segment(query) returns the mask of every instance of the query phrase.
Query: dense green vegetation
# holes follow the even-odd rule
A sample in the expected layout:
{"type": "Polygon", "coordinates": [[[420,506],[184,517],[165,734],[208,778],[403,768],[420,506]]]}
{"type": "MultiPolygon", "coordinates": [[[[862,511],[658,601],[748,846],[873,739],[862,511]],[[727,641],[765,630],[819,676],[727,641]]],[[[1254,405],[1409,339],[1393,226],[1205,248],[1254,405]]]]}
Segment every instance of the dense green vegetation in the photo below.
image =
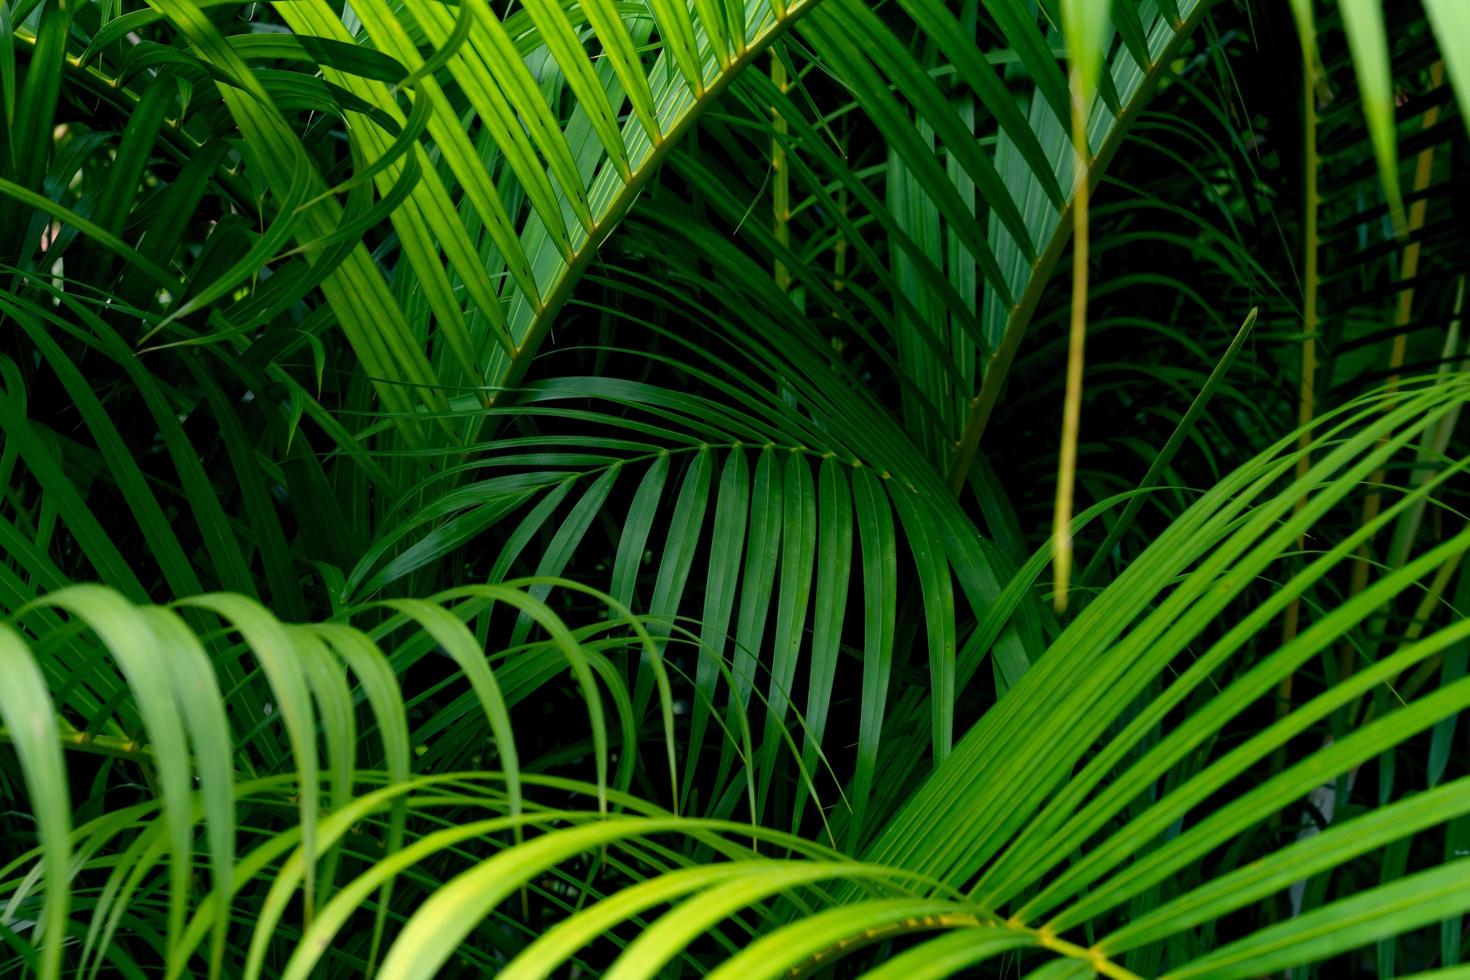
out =
{"type": "Polygon", "coordinates": [[[0,976],[453,976],[1294,977],[1470,976],[1470,601],[1465,278],[1470,266],[1470,3],[1460,0],[592,0],[147,0],[0,0],[0,879],[0,976]]]}

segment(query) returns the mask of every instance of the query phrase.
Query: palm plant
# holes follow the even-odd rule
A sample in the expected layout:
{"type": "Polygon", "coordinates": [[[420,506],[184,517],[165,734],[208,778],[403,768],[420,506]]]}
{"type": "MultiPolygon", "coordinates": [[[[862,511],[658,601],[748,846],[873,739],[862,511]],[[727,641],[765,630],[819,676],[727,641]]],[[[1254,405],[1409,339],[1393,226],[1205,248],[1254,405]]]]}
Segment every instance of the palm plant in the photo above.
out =
{"type": "Polygon", "coordinates": [[[399,2],[0,2],[5,136],[0,148],[0,608],[0,958],[6,975],[676,975],[1074,976],[1463,975],[1470,888],[1467,626],[1464,275],[1470,251],[1458,214],[1470,93],[1470,12],[1460,0],[1216,5],[1204,0],[897,0],[399,2]]]}

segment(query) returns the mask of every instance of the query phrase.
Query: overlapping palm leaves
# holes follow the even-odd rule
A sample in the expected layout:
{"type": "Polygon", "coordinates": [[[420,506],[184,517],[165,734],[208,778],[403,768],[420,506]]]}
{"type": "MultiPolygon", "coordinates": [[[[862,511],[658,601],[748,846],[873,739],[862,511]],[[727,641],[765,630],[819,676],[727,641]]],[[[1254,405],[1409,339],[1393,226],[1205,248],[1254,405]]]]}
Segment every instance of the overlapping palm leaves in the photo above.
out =
{"type": "MultiPolygon", "coordinates": [[[[1195,928],[1371,851],[1462,819],[1470,799],[1432,750],[1428,787],[1312,837],[1246,834],[1333,777],[1455,717],[1470,696],[1464,680],[1426,688],[1424,668],[1450,663],[1470,637],[1463,622],[1411,632],[1402,645],[1234,746],[1216,741],[1229,720],[1269,699],[1277,679],[1305,664],[1464,555],[1470,534],[1462,530],[1382,575],[1278,650],[1260,642],[1283,606],[1352,558],[1359,542],[1462,477],[1470,458],[1449,461],[1424,483],[1395,496],[1374,521],[1314,557],[1270,598],[1234,620],[1220,614],[1264,572],[1291,556],[1299,532],[1352,501],[1359,479],[1416,444],[1465,399],[1465,381],[1413,385],[1322,420],[1320,461],[1294,486],[1294,439],[1282,443],[1214,488],[1069,626],[864,851],[863,863],[750,824],[674,816],[598,783],[573,784],[520,771],[507,711],[569,667],[586,695],[599,769],[613,749],[626,759],[636,736],[617,652],[659,649],[647,631],[626,640],[596,628],[574,634],[522,587],[468,587],[428,602],[390,601],[378,627],[286,626],[250,600],[216,594],[167,608],[137,607],[99,586],[65,588],[7,627],[5,721],[46,833],[37,853],[20,855],[4,873],[10,924],[41,915],[52,951],[75,928],[84,963],[151,954],[181,970],[194,952],[256,969],[276,943],[298,950],[280,969],[293,975],[328,954],[343,968],[374,960],[358,943],[338,949],[329,940],[357,913],[387,937],[383,969],[391,975],[431,975],[487,915],[516,922],[516,889],[532,888],[545,921],[565,919],[513,962],[540,976],[613,925],[674,902],[624,953],[616,968],[646,976],[702,932],[755,902],[769,934],[727,965],[770,974],[828,956],[850,935],[941,934],[903,955],[952,968],[1028,947],[1116,976],[1153,973],[1165,954],[1173,971],[1253,975],[1264,961],[1284,967],[1460,914],[1467,900],[1455,862],[1327,903],[1227,944],[1195,928]],[[158,797],[71,823],[58,746],[141,767],[158,797]],[[436,648],[454,659],[479,707],[480,724],[413,724],[394,678],[436,648]],[[1320,724],[1367,705],[1372,719],[1221,806],[1211,801],[1281,745],[1300,745],[1320,724]],[[485,662],[472,628],[494,603],[530,612],[549,636],[485,662]],[[502,772],[450,774],[414,763],[410,747],[461,743],[488,729],[497,742],[502,772]],[[432,896],[399,928],[372,899],[391,882],[432,896]],[[582,912],[555,913],[558,877],[608,895],[582,912]],[[711,865],[649,842],[672,833],[729,859],[711,865]],[[439,810],[490,810],[486,819],[440,828],[439,810]],[[210,889],[190,885],[194,847],[208,856],[210,889]],[[364,740],[354,735],[354,690],[366,705],[364,740]],[[282,911],[302,888],[300,933],[282,911]],[[1095,944],[1065,939],[1086,922],[1095,944]],[[599,798],[628,815],[602,820],[599,798]],[[57,690],[57,712],[34,710],[57,690]],[[1403,700],[1369,696],[1389,684],[1403,700]],[[570,807],[535,799],[573,794],[570,807]],[[543,831],[520,845],[516,827],[543,831]],[[579,856],[604,870],[563,865],[579,856]],[[70,925],[67,895],[83,916],[70,925]],[[603,721],[604,697],[618,708],[603,721]]],[[[980,629],[1005,619],[1043,563],[1031,562],[980,629]]]]}
{"type": "MultiPolygon", "coordinates": [[[[1462,867],[1452,862],[1405,876],[1409,845],[1453,854],[1464,828],[1465,791],[1445,776],[1464,687],[1464,628],[1435,605],[1455,578],[1465,534],[1420,542],[1427,504],[1457,490],[1464,464],[1447,439],[1466,391],[1458,373],[1410,384],[1322,420],[1310,458],[1289,439],[1221,481],[1063,629],[1034,595],[1045,552],[1028,558],[975,453],[1070,232],[1069,99],[1053,5],[810,2],[484,5],[282,3],[254,29],[230,8],[171,0],[140,10],[28,3],[6,8],[5,317],[13,332],[3,364],[5,678],[6,792],[37,817],[37,843],[0,871],[0,937],[39,973],[82,969],[432,975],[447,964],[546,976],[569,960],[643,976],[675,963],[767,974],[828,964],[864,941],[886,943],[887,973],[943,975],[1005,955],[1038,975],[1247,974],[1297,965],[1445,920],[1441,963],[1457,960],[1462,867]],[[1308,837],[1272,815],[1430,730],[1426,791],[1406,794],[1385,779],[1384,808],[1308,837]],[[695,387],[530,369],[551,328],[587,307],[614,323],[604,356],[643,358],[695,387]],[[778,162],[771,229],[720,171],[741,152],[701,155],[688,138],[715,105],[730,112],[699,137],[778,162]],[[1352,532],[1296,557],[1300,535],[1359,503],[1357,485],[1406,457],[1413,475],[1352,532]],[[1396,561],[1338,602],[1325,589],[1377,532],[1394,533],[1396,561]],[[521,752],[517,714],[538,702],[577,713],[576,734],[521,752]],[[1354,899],[1323,875],[1382,849],[1382,887],[1354,899]],[[1323,592],[1327,606],[1309,629],[1278,646],[1268,631],[1283,608],[1323,592]],[[635,212],[618,254],[663,260],[600,273],[606,241],[635,212]],[[1352,676],[1312,673],[1343,640],[1365,650],[1352,676]],[[1308,693],[1270,722],[1273,684],[1302,671],[1308,693]],[[595,572],[608,602],[558,581],[572,569],[595,572]],[[950,492],[969,482],[988,535],[950,492]],[[824,830],[827,848],[761,825],[824,830]],[[1264,768],[1271,777],[1227,805],[1220,800],[1264,768]],[[1270,903],[1308,877],[1288,916],[1270,903]],[[107,792],[72,815],[86,783],[107,792]]],[[[1089,130],[1099,180],[1209,5],[1120,2],[1089,130]]],[[[1372,61],[1373,22],[1357,20],[1353,46],[1372,61]]],[[[1441,41],[1454,29],[1440,2],[1429,13],[1441,41]]],[[[1381,110],[1366,113],[1381,150],[1381,110]]]]}

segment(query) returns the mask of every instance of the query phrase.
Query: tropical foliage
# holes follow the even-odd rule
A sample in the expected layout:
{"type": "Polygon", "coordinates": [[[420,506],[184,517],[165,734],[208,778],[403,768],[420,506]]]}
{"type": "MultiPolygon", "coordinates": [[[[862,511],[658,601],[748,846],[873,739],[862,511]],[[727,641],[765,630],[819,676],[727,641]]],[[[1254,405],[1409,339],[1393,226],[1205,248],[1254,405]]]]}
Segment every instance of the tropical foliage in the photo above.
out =
{"type": "Polygon", "coordinates": [[[1470,975],[1470,618],[1465,300],[1470,9],[1463,0],[1257,3],[1252,0],[507,0],[273,0],[0,0],[0,615],[0,976],[576,976],[1185,977],[1470,975]]]}

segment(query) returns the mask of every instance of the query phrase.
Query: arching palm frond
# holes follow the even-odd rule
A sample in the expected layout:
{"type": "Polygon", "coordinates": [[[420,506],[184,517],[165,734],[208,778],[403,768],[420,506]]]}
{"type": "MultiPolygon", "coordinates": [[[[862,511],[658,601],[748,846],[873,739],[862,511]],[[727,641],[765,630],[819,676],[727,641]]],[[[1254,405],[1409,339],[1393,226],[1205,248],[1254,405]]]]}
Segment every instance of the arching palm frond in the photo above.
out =
{"type": "MultiPolygon", "coordinates": [[[[1404,452],[1464,400],[1469,378],[1407,385],[1320,420],[1320,460],[1297,482],[1295,438],[1285,440],[1207,493],[1043,653],[1012,693],[978,723],[857,859],[758,825],[680,816],[626,792],[662,764],[608,773],[612,751],[628,759],[629,692],[611,654],[659,649],[653,635],[612,609],[635,638],[604,645],[601,627],[573,633],[530,592],[563,585],[554,579],[459,589],[430,601],[393,600],[343,621],[289,627],[246,598],[216,593],[167,607],[138,606],[102,587],[69,587],[25,610],[0,643],[9,678],[0,707],[41,827],[39,845],[0,872],[8,928],[50,973],[73,932],[84,964],[158,956],[175,974],[196,960],[241,962],[250,976],[285,942],[284,975],[379,961],[387,976],[431,976],[448,962],[543,977],[573,956],[609,963],[613,975],[652,975],[679,956],[707,963],[700,937],[728,949],[724,970],[770,975],[843,957],[856,937],[916,940],[884,968],[938,976],[1017,950],[1030,968],[1053,961],[1111,976],[1244,974],[1309,962],[1463,912],[1462,866],[1454,861],[1368,889],[1320,876],[1372,852],[1426,839],[1470,810],[1470,793],[1432,761],[1423,788],[1386,790],[1392,802],[1314,834],[1289,817],[1271,833],[1263,826],[1331,779],[1429,731],[1470,704],[1466,681],[1426,687],[1437,665],[1468,642],[1463,620],[1439,627],[1437,580],[1470,549],[1470,530],[1423,549],[1277,649],[1254,642],[1287,602],[1313,594],[1375,526],[1327,543],[1267,600],[1225,626],[1219,614],[1293,549],[1297,535],[1349,500],[1362,475],[1404,452]],[[570,668],[589,718],[596,783],[524,771],[509,715],[547,678],[570,668]],[[1326,679],[1277,720],[1240,739],[1234,734],[1280,680],[1391,605],[1419,606],[1418,627],[1349,679],[1326,679]],[[412,666],[434,651],[447,655],[490,732],[501,770],[454,772],[421,761],[453,735],[406,690],[412,666]],[[74,811],[58,750],[121,793],[138,770],[149,780],[132,806],[74,811]],[[528,613],[543,638],[484,662],[472,630],[497,605],[528,613]],[[1250,912],[1302,880],[1313,880],[1295,916],[1276,921],[1250,912]],[[388,917],[385,889],[423,895],[411,915],[388,917]],[[1289,752],[1268,780],[1240,785],[1253,766],[1285,747],[1289,752]],[[1309,735],[1335,719],[1351,719],[1339,739],[1314,744],[1309,735]],[[354,915],[375,923],[346,947],[338,942],[354,915]],[[584,908],[564,903],[559,881],[592,898],[584,908]],[[1240,928],[1218,933],[1213,921],[1245,911],[1240,928]],[[190,883],[196,859],[209,867],[207,890],[190,883]]],[[[1395,498],[1375,520],[1378,526],[1461,483],[1470,458],[1458,458],[1395,498]]]]}
{"type": "Polygon", "coordinates": [[[1467,673],[1463,295],[1464,237],[1455,210],[1467,85],[1454,3],[1214,4],[1206,0],[897,0],[603,0],[83,3],[19,0],[0,17],[0,601],[0,974],[145,976],[739,975],[1326,976],[1371,957],[1375,975],[1464,969],[1467,673]],[[1083,413],[1078,517],[1056,505],[1056,402],[1083,413]],[[1044,581],[1052,545],[1076,534],[1080,555],[1070,611],[1054,612],[1044,581]],[[1285,85],[1239,81],[1286,49],[1285,85]]]}

